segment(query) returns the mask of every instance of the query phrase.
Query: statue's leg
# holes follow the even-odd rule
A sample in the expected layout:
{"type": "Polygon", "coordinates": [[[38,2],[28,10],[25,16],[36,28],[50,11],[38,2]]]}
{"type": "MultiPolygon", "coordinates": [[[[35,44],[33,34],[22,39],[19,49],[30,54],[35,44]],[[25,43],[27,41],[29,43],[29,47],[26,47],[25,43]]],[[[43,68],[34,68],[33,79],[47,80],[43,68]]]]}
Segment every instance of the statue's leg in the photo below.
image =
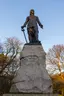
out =
{"type": "Polygon", "coordinates": [[[38,39],[38,32],[35,32],[35,35],[36,41],[40,41],[38,39]]]}
{"type": "Polygon", "coordinates": [[[28,36],[29,42],[32,42],[32,37],[30,33],[31,32],[28,32],[28,36]]]}
{"type": "Polygon", "coordinates": [[[30,33],[29,36],[29,42],[32,42],[32,37],[30,33]]]}

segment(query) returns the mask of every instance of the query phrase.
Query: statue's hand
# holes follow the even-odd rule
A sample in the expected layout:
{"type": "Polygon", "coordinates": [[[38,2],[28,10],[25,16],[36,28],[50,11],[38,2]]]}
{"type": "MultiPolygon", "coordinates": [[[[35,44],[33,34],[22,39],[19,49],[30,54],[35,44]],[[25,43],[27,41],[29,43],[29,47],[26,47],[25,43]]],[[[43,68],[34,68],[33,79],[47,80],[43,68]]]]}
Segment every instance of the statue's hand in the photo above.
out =
{"type": "Polygon", "coordinates": [[[21,31],[24,31],[24,26],[21,26],[21,31]]]}
{"type": "Polygon", "coordinates": [[[24,26],[21,26],[21,31],[24,31],[24,26]]]}
{"type": "Polygon", "coordinates": [[[43,25],[41,25],[42,30],[43,29],[43,25]]]}
{"type": "Polygon", "coordinates": [[[21,29],[25,28],[23,27],[25,26],[21,26],[21,29]]]}

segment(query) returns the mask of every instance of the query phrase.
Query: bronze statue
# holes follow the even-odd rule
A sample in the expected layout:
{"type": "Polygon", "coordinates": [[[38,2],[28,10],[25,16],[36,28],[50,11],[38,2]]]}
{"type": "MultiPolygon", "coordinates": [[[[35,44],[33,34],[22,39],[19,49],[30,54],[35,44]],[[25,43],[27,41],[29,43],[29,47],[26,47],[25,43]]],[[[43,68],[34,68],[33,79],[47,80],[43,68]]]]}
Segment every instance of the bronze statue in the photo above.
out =
{"type": "Polygon", "coordinates": [[[35,13],[33,8],[32,10],[31,8],[30,12],[30,16],[27,17],[25,23],[24,23],[22,27],[21,25],[22,30],[25,26],[26,27],[27,24],[27,29],[29,41],[30,43],[33,42],[38,42],[39,41],[38,38],[38,33],[39,33],[38,29],[38,25],[37,25],[38,23],[40,27],[43,28],[43,26],[39,20],[38,16],[35,16],[34,13],[35,13]]]}

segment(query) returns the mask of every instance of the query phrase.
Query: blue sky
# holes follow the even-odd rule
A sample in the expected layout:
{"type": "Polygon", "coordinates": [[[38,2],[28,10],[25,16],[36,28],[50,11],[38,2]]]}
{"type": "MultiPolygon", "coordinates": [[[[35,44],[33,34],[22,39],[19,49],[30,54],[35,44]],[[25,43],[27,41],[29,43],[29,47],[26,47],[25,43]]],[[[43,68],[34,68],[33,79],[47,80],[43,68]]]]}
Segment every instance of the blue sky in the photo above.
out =
{"type": "MultiPolygon", "coordinates": [[[[39,18],[44,27],[44,29],[41,29],[39,26],[39,40],[40,40],[45,51],[47,52],[50,47],[51,49],[53,45],[60,44],[64,44],[64,0],[31,0],[33,1],[29,0],[0,0],[0,42],[6,41],[4,40],[8,37],[14,37],[14,36],[18,38],[20,40],[25,43],[24,37],[22,31],[21,33],[21,28],[20,28],[23,24],[26,18],[29,14],[30,9],[34,9],[35,11],[35,16],[36,14],[39,18]]],[[[25,32],[26,34],[27,37],[27,32],[25,32]]],[[[26,28],[25,29],[26,31],[26,28]]]]}

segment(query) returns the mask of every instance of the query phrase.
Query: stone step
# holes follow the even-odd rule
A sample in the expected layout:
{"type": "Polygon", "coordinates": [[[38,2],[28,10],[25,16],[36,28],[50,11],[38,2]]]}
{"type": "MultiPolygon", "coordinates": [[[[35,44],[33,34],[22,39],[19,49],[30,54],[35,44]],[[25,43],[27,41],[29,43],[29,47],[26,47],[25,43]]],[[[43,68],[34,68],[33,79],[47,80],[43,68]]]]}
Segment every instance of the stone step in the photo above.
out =
{"type": "Polygon", "coordinates": [[[59,94],[3,94],[3,96],[59,96],[59,94]]]}

